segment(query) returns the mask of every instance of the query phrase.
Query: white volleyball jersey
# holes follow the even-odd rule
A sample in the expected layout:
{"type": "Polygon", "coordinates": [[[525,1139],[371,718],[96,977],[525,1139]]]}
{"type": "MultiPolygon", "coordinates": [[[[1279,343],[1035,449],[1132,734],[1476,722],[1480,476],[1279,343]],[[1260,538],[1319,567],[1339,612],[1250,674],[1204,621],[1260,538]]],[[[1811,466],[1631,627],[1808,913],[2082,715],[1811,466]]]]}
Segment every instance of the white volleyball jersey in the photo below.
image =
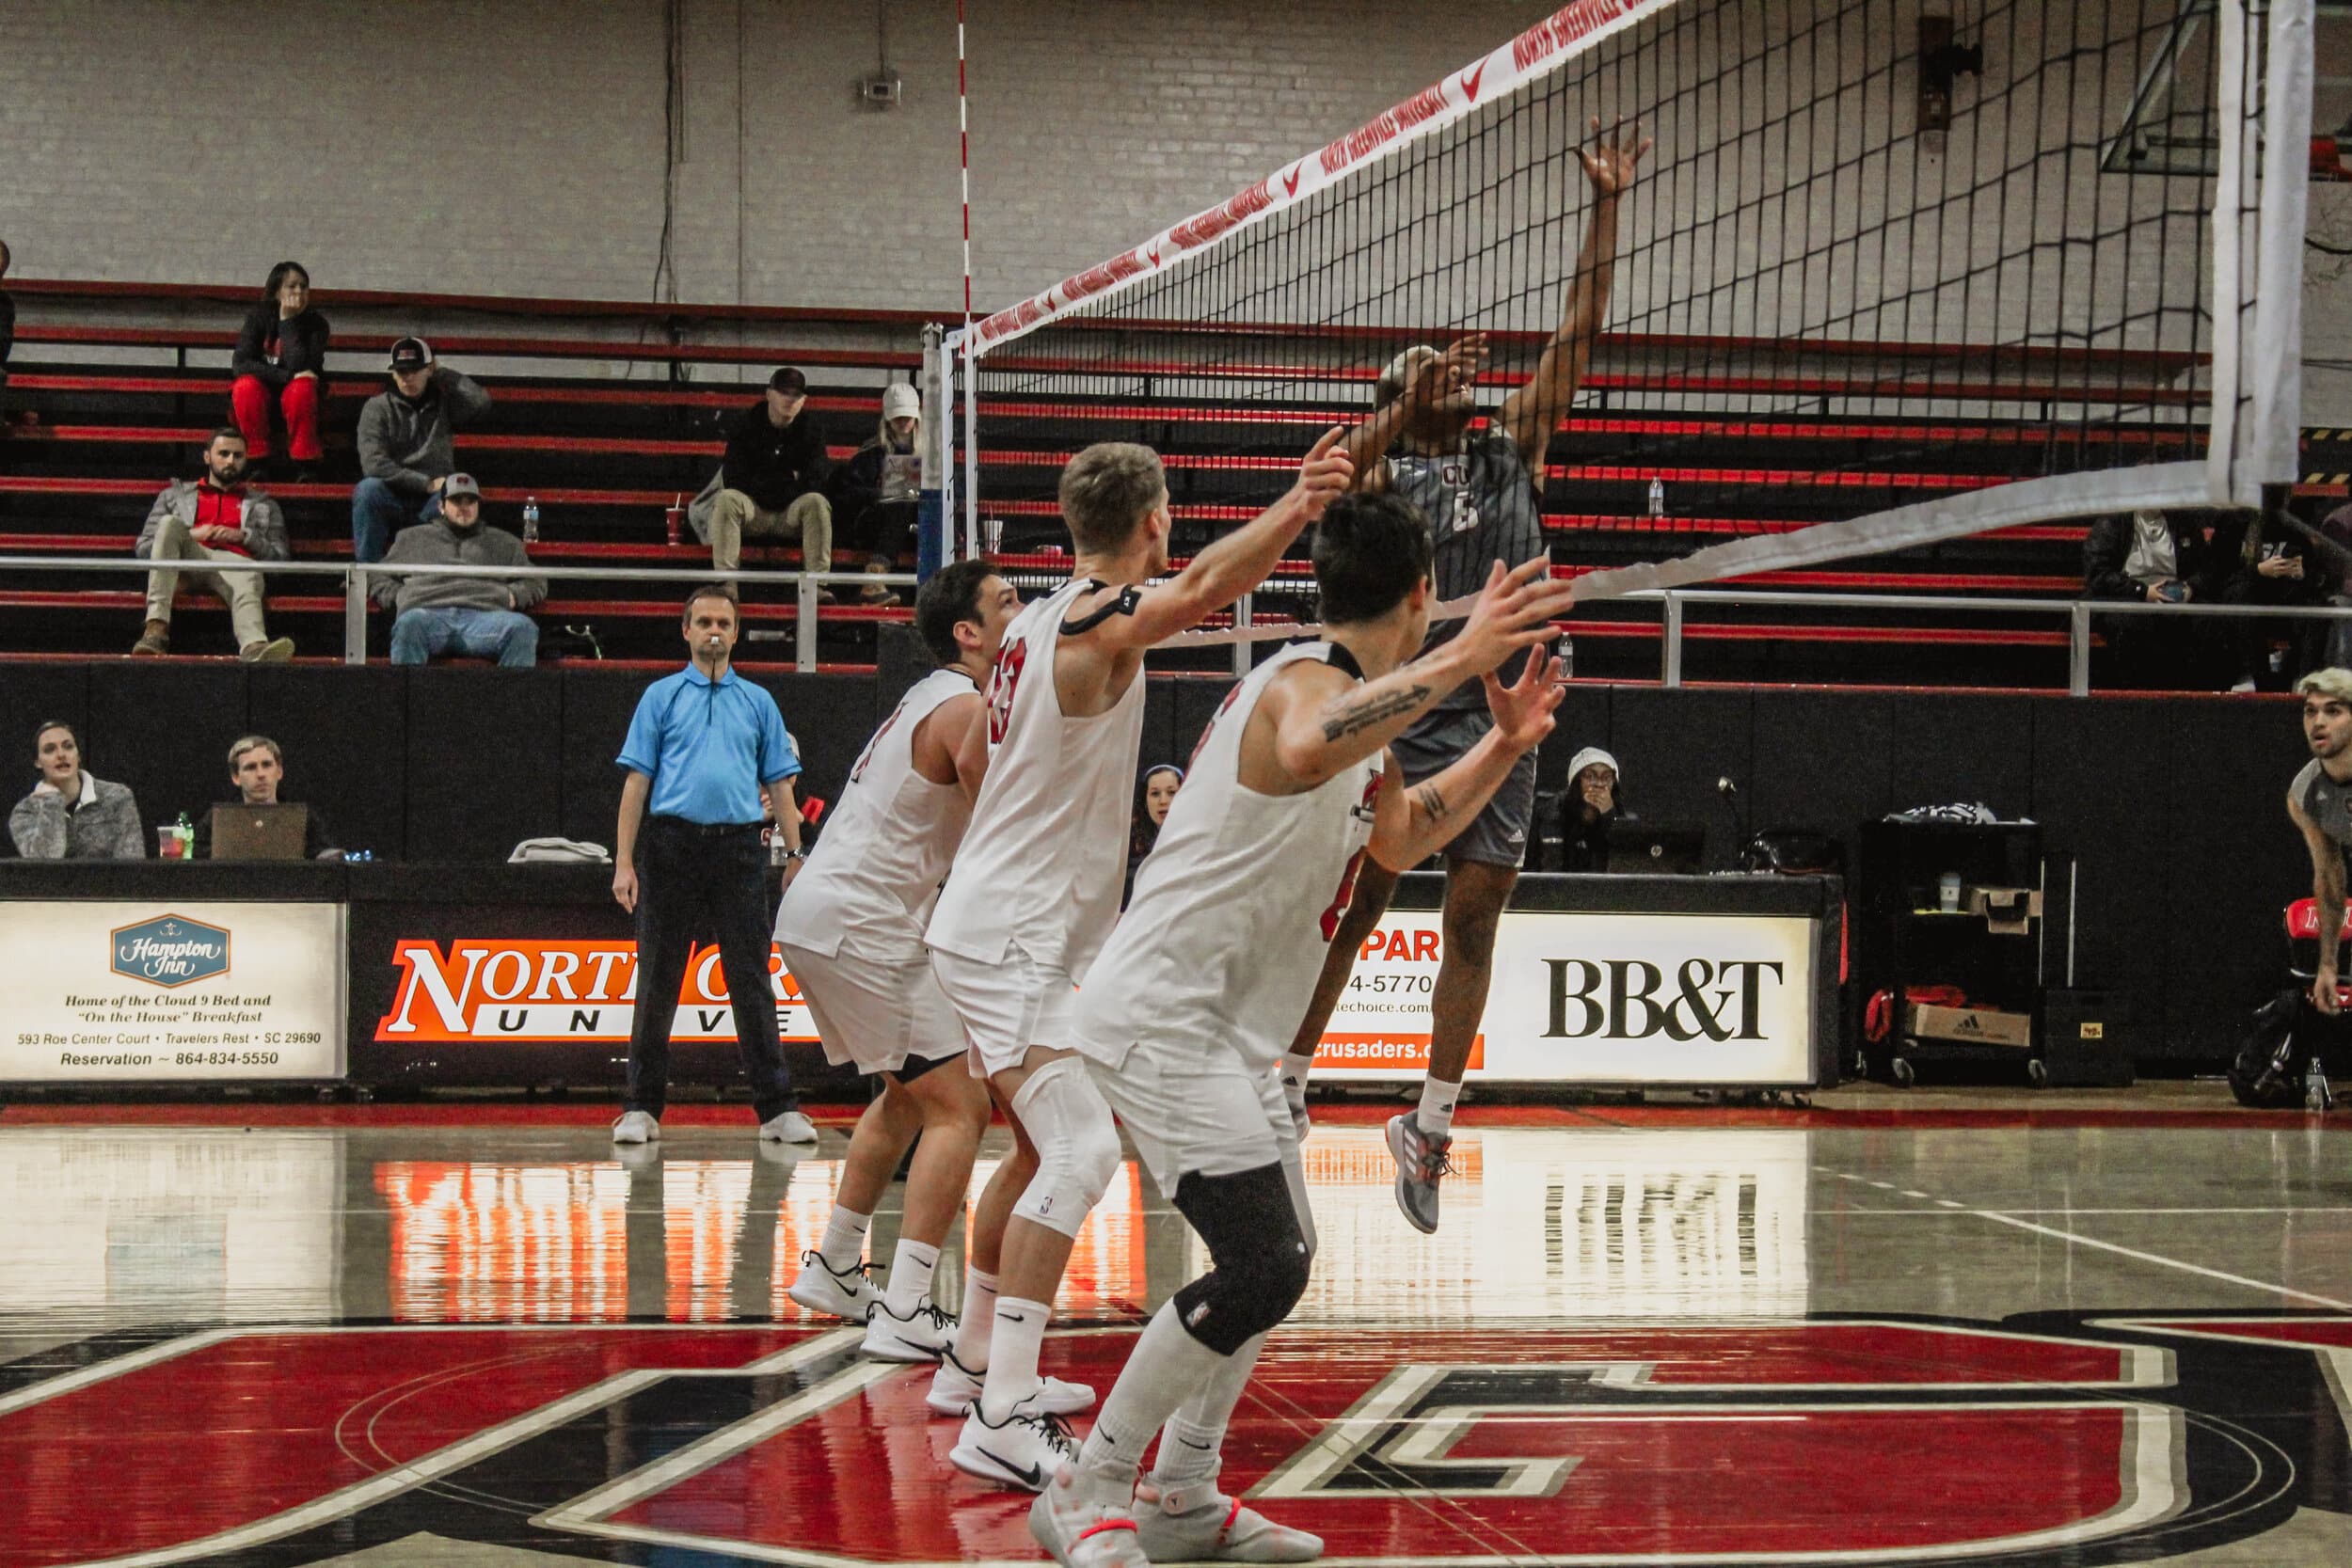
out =
{"type": "Polygon", "coordinates": [[[1067,718],[1060,709],[1054,672],[1058,640],[1076,599],[1096,584],[1075,580],[1024,610],[1008,628],[986,690],[990,762],[965,838],[926,932],[929,946],[978,962],[996,963],[1016,943],[1039,965],[1079,980],[1119,916],[1147,686],[1141,671],[1109,710],[1093,717],[1067,718]]]}
{"type": "Polygon", "coordinates": [[[946,701],[976,690],[968,673],[949,667],[936,671],[913,686],[869,741],[852,768],[818,845],[784,896],[776,920],[775,939],[831,958],[838,955],[845,941],[861,957],[886,963],[918,963],[924,959],[923,934],[930,908],[967,827],[972,810],[961,785],[933,784],[914,768],[912,737],[921,722],[946,701]]]}
{"type": "Polygon", "coordinates": [[[1238,1053],[1252,1069],[1270,1069],[1290,1047],[1349,898],[1372,830],[1386,761],[1376,753],[1301,795],[1269,796],[1240,784],[1241,737],[1266,686],[1283,669],[1312,658],[1352,669],[1354,660],[1332,643],[1290,646],[1237,685],[1205,732],[1152,851],[1138,871],[1130,904],[1080,993],[1073,1032],[1078,1051],[1115,1069],[1140,1038],[1221,1044],[1238,1053]]]}

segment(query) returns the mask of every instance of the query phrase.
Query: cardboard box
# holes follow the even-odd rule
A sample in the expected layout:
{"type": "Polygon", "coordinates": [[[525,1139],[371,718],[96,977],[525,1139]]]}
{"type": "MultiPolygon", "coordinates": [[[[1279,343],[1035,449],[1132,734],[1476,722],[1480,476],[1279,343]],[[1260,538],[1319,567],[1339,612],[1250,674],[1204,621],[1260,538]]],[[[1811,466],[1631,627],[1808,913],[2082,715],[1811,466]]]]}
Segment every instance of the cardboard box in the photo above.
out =
{"type": "Polygon", "coordinates": [[[1990,931],[1999,934],[2026,934],[2030,928],[2031,923],[2042,918],[2043,911],[2043,894],[2038,889],[2001,887],[1970,886],[1963,890],[1963,909],[1969,913],[1984,916],[1990,931]]]}
{"type": "Polygon", "coordinates": [[[1968,1008],[1906,1004],[1906,1032],[1915,1037],[2026,1049],[2032,1044],[2031,1015],[1987,1008],[1968,1008]]]}

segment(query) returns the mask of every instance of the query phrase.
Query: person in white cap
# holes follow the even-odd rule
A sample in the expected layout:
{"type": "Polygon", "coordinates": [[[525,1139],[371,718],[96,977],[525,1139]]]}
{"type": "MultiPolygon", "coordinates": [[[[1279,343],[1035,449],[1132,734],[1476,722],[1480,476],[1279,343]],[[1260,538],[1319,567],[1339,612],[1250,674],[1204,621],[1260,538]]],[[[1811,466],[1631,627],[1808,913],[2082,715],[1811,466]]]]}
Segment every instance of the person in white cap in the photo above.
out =
{"type": "Polygon", "coordinates": [[[1607,870],[1609,827],[1626,816],[1619,793],[1620,770],[1613,755],[1601,748],[1589,746],[1577,752],[1569,762],[1567,784],[1557,799],[1557,827],[1561,845],[1556,870],[1574,873],[1598,873],[1607,870]]]}
{"type": "MultiPolygon", "coordinates": [[[[900,383],[884,388],[878,430],[834,475],[827,490],[843,540],[866,554],[866,570],[876,577],[898,570],[900,556],[910,546],[916,519],[922,471],[920,395],[914,387],[900,383]]],[[[889,586],[878,582],[866,585],[860,597],[867,604],[894,604],[898,596],[889,586]]]]}

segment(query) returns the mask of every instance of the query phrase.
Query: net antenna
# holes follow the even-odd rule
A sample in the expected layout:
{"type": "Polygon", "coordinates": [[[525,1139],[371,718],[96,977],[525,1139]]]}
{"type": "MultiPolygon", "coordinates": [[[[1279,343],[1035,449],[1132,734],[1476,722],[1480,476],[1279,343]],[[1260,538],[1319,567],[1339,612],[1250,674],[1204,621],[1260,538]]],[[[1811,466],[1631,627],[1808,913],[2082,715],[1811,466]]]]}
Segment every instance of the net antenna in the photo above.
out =
{"type": "MultiPolygon", "coordinates": [[[[1181,554],[1278,496],[1319,431],[1370,416],[1376,378],[1402,348],[1486,337],[1467,439],[1491,427],[1568,324],[1580,242],[1597,199],[1579,150],[1636,123],[1657,144],[1623,198],[1604,325],[1549,440],[1529,464],[1555,562],[1581,577],[1580,602],[1914,548],[2008,528],[2135,510],[2261,504],[2294,480],[2300,391],[2300,297],[2312,110],[2313,0],[1962,0],[1939,36],[1981,60],[1980,74],[1947,74],[1946,127],[1921,126],[1923,27],[1874,0],[1578,0],[1391,109],[1213,206],[946,337],[939,374],[960,414],[962,546],[1052,570],[1022,546],[1060,542],[1054,482],[1067,456],[1096,439],[1143,440],[1167,459],[1181,554]]],[[[1297,623],[1216,637],[1296,636],[1297,623]]]]}

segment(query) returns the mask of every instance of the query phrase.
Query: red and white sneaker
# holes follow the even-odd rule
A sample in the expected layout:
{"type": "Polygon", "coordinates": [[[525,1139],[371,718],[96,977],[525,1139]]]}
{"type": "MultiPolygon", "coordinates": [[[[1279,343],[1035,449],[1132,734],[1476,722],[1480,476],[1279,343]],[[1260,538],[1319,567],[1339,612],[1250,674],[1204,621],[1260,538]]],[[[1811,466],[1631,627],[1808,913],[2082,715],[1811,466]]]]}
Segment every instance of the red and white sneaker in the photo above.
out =
{"type": "Polygon", "coordinates": [[[1139,1491],[1129,1499],[1103,1496],[1078,1479],[1073,1465],[1064,1464],[1031,1506],[1029,1520],[1032,1536],[1062,1568],[1150,1568],[1150,1560],[1139,1543],[1135,1510],[1127,1504],[1145,1501],[1139,1491]]]}
{"type": "MultiPolygon", "coordinates": [[[[957,1360],[951,1348],[942,1348],[939,1369],[925,1402],[934,1414],[944,1417],[964,1417],[977,1402],[984,1383],[984,1371],[972,1371],[957,1360]]],[[[1061,1416],[1079,1414],[1094,1406],[1096,1391],[1089,1385],[1046,1376],[1039,1392],[1016,1405],[1016,1413],[1061,1416]]]]}
{"type": "Polygon", "coordinates": [[[1325,1544],[1321,1537],[1276,1523],[1220,1492],[1212,1474],[1176,1486],[1158,1482],[1159,1497],[1155,1504],[1147,1504],[1143,1495],[1152,1487],[1139,1488],[1134,1511],[1139,1543],[1148,1559],[1156,1562],[1223,1560],[1254,1563],[1302,1563],[1320,1558],[1325,1544]]]}
{"type": "Polygon", "coordinates": [[[1013,1414],[1000,1423],[988,1422],[977,1402],[971,1407],[958,1442],[949,1456],[951,1465],[968,1475],[1005,1486],[1041,1493],[1060,1468],[1074,1464],[1077,1448],[1067,1422],[1058,1416],[1013,1414]]]}

